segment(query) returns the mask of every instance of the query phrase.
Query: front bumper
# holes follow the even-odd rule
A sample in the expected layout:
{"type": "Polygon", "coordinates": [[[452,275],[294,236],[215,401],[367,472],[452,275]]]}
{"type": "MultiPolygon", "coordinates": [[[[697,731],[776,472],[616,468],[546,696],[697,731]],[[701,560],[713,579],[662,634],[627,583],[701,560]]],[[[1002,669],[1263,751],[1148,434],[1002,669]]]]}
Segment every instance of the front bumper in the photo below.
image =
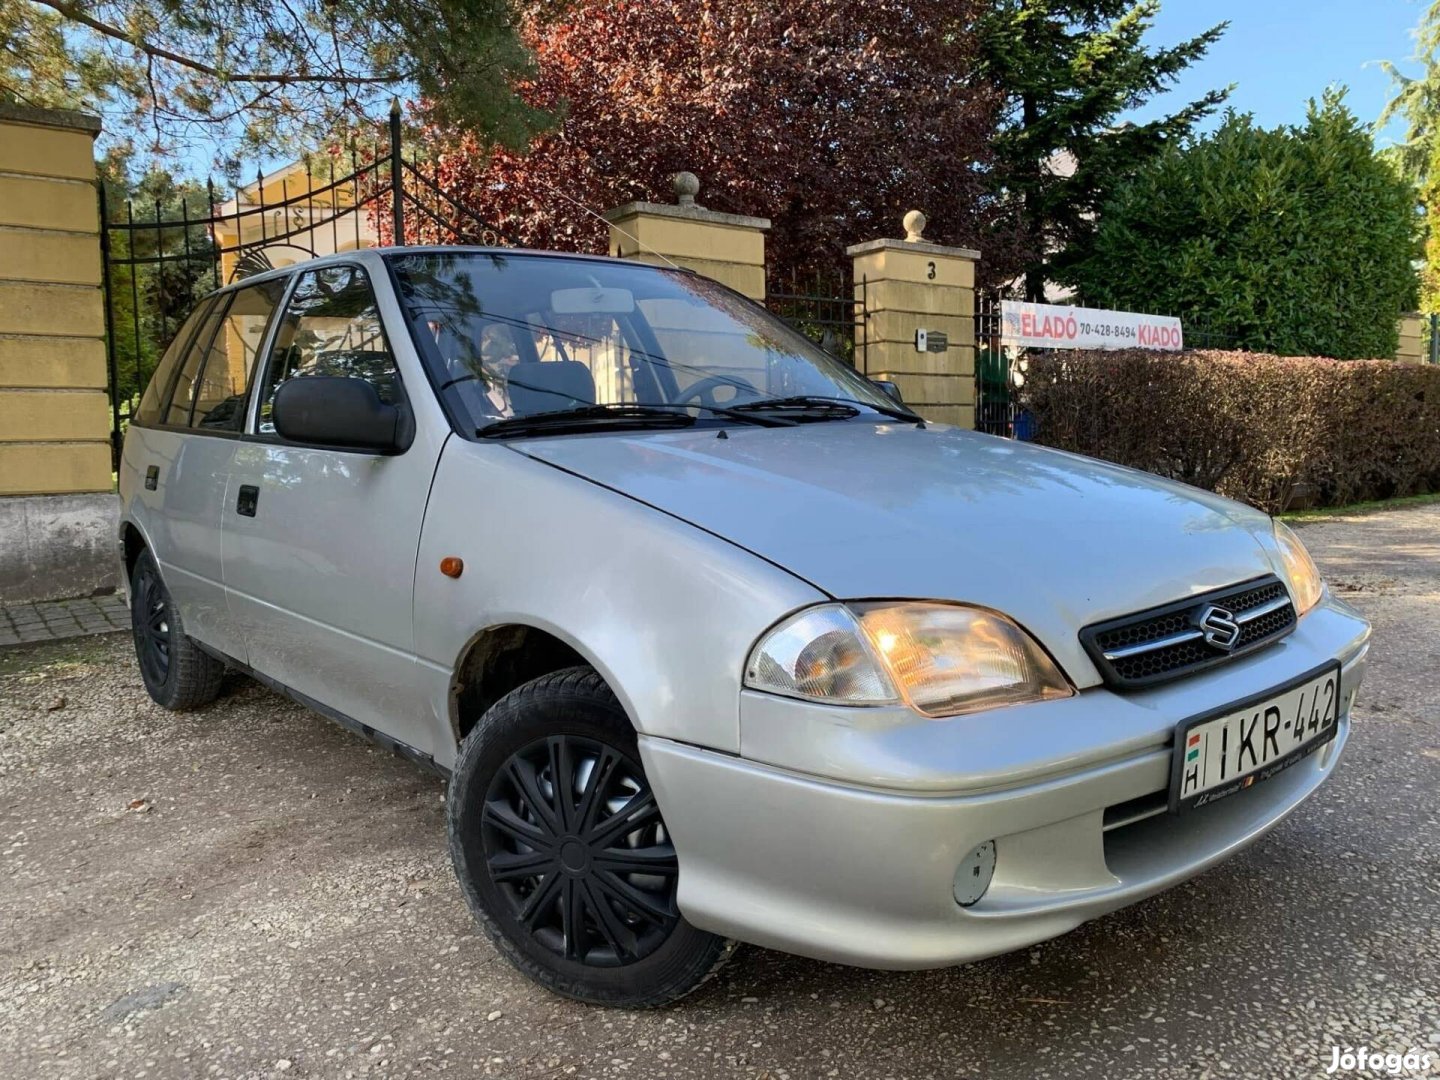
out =
{"type": "MultiPolygon", "coordinates": [[[[833,731],[819,724],[812,707],[795,703],[794,731],[752,744],[792,759],[780,765],[717,753],[669,740],[641,737],[641,754],[681,859],[678,906],[693,925],[742,940],[828,961],[895,969],[946,966],[1022,948],[1183,881],[1248,846],[1281,821],[1329,776],[1350,734],[1350,708],[1362,679],[1370,630],[1349,608],[1328,601],[1308,615],[1286,641],[1217,670],[1138,695],[1119,696],[1097,687],[1067,700],[939,721],[882,716],[875,711],[830,709],[833,731]],[[1325,661],[1342,662],[1339,728],[1331,743],[1283,773],[1218,803],[1174,817],[1157,801],[1168,789],[1173,726],[1183,719],[1281,684],[1325,661]],[[955,870],[970,851],[992,838],[997,846],[994,877],[983,898],[962,908],[952,896],[955,870]]],[[[767,723],[787,724],[768,698],[759,707],[767,723]]]]}

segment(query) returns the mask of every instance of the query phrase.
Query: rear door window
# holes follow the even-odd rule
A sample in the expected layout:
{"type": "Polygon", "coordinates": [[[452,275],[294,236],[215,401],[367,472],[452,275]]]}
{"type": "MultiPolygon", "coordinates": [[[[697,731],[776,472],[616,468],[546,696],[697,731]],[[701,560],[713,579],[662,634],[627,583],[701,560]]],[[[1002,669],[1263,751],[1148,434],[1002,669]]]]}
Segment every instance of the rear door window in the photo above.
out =
{"type": "Polygon", "coordinates": [[[196,387],[191,425],[198,430],[239,433],[243,427],[249,388],[266,328],[283,292],[284,278],[257,283],[235,291],[209,343],[196,387]]]}

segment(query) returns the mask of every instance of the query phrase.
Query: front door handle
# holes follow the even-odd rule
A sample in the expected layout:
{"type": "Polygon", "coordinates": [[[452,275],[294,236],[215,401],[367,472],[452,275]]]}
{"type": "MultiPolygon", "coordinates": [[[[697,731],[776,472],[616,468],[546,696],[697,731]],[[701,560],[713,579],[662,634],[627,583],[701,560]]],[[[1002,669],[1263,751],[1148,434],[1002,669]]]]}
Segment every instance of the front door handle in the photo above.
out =
{"type": "Polygon", "coordinates": [[[236,509],[237,515],[255,517],[257,508],[259,491],[257,486],[251,485],[241,485],[238,490],[236,509]]]}

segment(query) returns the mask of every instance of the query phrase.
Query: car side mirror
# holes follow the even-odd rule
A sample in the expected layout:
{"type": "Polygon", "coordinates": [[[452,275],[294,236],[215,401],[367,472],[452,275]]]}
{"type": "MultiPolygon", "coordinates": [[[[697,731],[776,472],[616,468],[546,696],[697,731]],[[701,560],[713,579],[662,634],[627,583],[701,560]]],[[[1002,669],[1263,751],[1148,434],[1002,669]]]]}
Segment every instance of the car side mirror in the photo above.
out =
{"type": "Polygon", "coordinates": [[[889,380],[879,379],[871,379],[870,382],[890,398],[894,403],[903,405],[904,403],[899,386],[889,380]]]}
{"type": "Polygon", "coordinates": [[[372,383],[360,378],[329,376],[303,376],[282,382],[275,395],[272,416],[276,431],[286,440],[299,443],[379,453],[402,453],[413,440],[413,428],[408,409],[383,403],[372,383]]]}

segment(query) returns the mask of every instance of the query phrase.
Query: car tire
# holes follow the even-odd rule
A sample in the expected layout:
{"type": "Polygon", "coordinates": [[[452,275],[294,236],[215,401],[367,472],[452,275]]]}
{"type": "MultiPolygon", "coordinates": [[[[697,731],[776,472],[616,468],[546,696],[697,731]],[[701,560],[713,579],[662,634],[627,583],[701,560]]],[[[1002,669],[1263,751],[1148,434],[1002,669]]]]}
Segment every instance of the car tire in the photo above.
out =
{"type": "Polygon", "coordinates": [[[217,697],[226,668],[224,663],[201,650],[185,633],[179,612],[164,584],[152,555],[147,549],[138,556],[131,575],[130,590],[132,630],[142,680],[151,698],[164,708],[175,711],[191,710],[210,703],[217,697]]]}
{"type": "Polygon", "coordinates": [[[537,679],[512,691],[490,708],[463,741],[449,788],[448,819],[451,857],[469,908],[501,953],[524,974],[556,993],[590,1004],[632,1008],[659,1007],[690,993],[717,972],[733,953],[735,943],[691,926],[674,906],[679,865],[639,757],[636,734],[614,694],[593,669],[575,666],[537,679]]]}

